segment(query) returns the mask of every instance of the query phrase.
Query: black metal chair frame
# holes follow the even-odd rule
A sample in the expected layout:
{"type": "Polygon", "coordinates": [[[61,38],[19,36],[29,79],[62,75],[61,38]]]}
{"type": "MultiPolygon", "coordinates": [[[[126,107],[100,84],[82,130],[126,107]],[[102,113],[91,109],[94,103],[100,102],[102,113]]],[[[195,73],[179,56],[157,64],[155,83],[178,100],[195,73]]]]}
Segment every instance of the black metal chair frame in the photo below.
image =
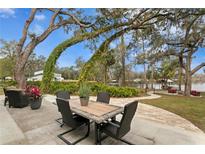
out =
{"type": "Polygon", "coordinates": [[[63,135],[64,135],[77,129],[78,128],[73,128],[69,130],[58,135],[58,139],[59,138],[65,142],[66,144],[70,145],[74,145],[83,140],[89,136],[90,128],[90,124],[85,124],[89,127],[88,128],[86,135],[76,141],[72,143],[64,138],[63,135]]]}
{"type": "MultiPolygon", "coordinates": [[[[61,127],[65,124],[69,126],[70,127],[72,128],[71,129],[62,133],[56,136],[59,138],[65,142],[65,143],[69,145],[73,145],[76,144],[89,136],[90,130],[90,123],[88,119],[87,118],[87,122],[82,122],[82,124],[78,125],[80,126],[74,125],[72,123],[70,126],[69,123],[64,122],[64,119],[63,121],[63,125],[62,123],[61,127]],[[87,129],[87,133],[83,137],[72,143],[70,141],[66,140],[67,139],[63,137],[64,135],[73,131],[83,126],[86,126],[86,124],[88,128],[87,129]]],[[[57,98],[56,101],[57,101],[57,105],[59,106],[59,111],[61,112],[62,116],[63,117],[64,117],[63,114],[65,114],[61,111],[62,109],[59,105],[61,104],[59,103],[65,103],[64,106],[65,104],[64,111],[66,108],[66,111],[69,115],[71,121],[69,122],[73,123],[73,119],[75,122],[76,118],[75,120],[76,117],[81,117],[81,116],[74,114],[74,116],[70,109],[69,102],[68,100],[64,100],[64,99],[57,98]]]]}
{"type": "MultiPolygon", "coordinates": [[[[55,93],[57,98],[68,99],[70,99],[70,93],[67,91],[59,90],[61,91],[58,91],[55,93]]],[[[61,127],[64,125],[62,121],[62,118],[59,118],[54,120],[60,124],[60,128],[61,127]]],[[[56,105],[58,104],[54,103],[52,104],[56,105]]]]}
{"type": "Polygon", "coordinates": [[[125,104],[124,112],[120,114],[122,114],[123,115],[120,121],[120,122],[113,120],[115,121],[107,121],[107,123],[105,124],[101,124],[99,130],[99,137],[98,144],[101,144],[101,140],[102,141],[109,136],[130,145],[132,145],[134,144],[126,140],[122,139],[122,137],[128,133],[130,129],[131,122],[137,109],[138,103],[139,102],[135,101],[126,105],[125,104]],[[114,133],[116,134],[108,135],[102,137],[102,133],[106,133],[105,134],[107,133],[103,131],[103,126],[106,125],[110,125],[116,128],[118,130],[114,133]],[[117,123],[114,123],[115,122],[117,123]]]}
{"type": "MultiPolygon", "coordinates": [[[[106,135],[102,137],[102,133],[103,132],[99,131],[99,140],[97,144],[100,144],[101,146],[101,142],[107,138],[108,137],[110,136],[106,135]]],[[[116,140],[120,140],[120,141],[125,143],[129,145],[134,145],[134,144],[124,139],[120,138],[115,138],[116,140]]],[[[121,127],[120,126],[113,123],[109,121],[108,123],[117,127],[121,127]]]]}

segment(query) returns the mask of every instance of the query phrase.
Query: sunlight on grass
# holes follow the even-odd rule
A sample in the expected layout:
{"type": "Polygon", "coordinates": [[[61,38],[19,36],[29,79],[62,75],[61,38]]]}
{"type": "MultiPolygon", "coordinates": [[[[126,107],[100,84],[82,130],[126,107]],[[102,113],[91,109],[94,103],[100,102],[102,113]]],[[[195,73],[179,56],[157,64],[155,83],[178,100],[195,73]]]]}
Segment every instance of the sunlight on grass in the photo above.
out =
{"type": "Polygon", "coordinates": [[[201,93],[203,97],[199,98],[195,97],[175,96],[162,95],[162,97],[158,99],[148,100],[142,100],[141,102],[143,103],[152,105],[157,107],[162,108],[169,111],[179,115],[184,118],[190,121],[195,125],[205,132],[205,93],[201,93]]]}

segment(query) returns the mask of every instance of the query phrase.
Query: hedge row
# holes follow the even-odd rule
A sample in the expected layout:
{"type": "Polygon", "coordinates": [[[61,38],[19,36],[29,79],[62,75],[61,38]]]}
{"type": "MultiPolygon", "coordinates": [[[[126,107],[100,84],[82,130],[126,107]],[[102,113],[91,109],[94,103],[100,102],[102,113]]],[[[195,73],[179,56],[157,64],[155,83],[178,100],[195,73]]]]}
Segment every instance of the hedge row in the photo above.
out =
{"type": "MultiPolygon", "coordinates": [[[[91,87],[92,93],[92,95],[96,95],[97,93],[105,91],[109,93],[112,97],[129,97],[140,96],[144,91],[143,89],[139,89],[131,87],[124,87],[110,86],[100,83],[95,82],[91,82],[87,84],[91,87]]],[[[68,91],[72,94],[78,95],[79,85],[78,86],[77,82],[59,82],[53,81],[51,85],[51,87],[49,93],[52,94],[53,94],[59,90],[64,90],[68,91]]],[[[30,81],[26,83],[29,85],[34,85],[40,87],[41,83],[40,81],[30,81]]],[[[17,83],[13,82],[7,82],[7,86],[15,85],[17,83]]]]}

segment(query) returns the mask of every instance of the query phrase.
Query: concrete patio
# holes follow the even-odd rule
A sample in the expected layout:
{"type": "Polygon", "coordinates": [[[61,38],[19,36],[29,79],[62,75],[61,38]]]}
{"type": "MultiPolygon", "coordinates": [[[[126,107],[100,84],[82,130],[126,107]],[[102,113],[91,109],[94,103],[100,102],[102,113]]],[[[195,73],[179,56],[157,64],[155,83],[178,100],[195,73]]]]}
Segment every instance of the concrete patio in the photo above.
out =
{"type": "MultiPolygon", "coordinates": [[[[3,96],[0,97],[0,144],[51,144],[55,145],[66,144],[58,138],[57,135],[69,129],[68,127],[64,126],[60,128],[58,123],[54,120],[60,117],[60,114],[57,110],[57,106],[51,102],[55,102],[55,96],[50,95],[46,95],[43,100],[42,107],[38,110],[31,110],[29,106],[21,109],[17,108],[8,108],[3,106],[3,96]]],[[[132,122],[131,131],[123,138],[135,144],[144,144],[148,145],[159,144],[205,144],[205,134],[199,129],[191,123],[184,119],[179,116],[169,112],[149,105],[142,104],[140,103],[138,107],[137,111],[132,122]]],[[[111,104],[122,106],[136,99],[153,99],[161,96],[151,94],[151,96],[138,98],[127,98],[123,99],[111,98],[111,104]]],[[[71,133],[66,137],[71,141],[75,140],[85,134],[86,128],[83,127],[71,133]]],[[[90,136],[84,140],[78,144],[83,144],[90,145],[94,144],[94,126],[92,123],[91,127],[90,136]]],[[[124,144],[109,137],[103,141],[102,144],[116,145],[117,144],[124,144]]],[[[96,97],[91,97],[91,99],[96,100],[96,97]]]]}

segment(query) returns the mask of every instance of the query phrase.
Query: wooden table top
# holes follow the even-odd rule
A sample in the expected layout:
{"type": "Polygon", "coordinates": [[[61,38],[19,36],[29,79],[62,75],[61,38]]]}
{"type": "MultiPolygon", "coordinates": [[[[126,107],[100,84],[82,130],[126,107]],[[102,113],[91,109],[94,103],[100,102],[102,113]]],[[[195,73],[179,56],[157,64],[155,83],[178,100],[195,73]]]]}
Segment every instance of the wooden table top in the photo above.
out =
{"type": "Polygon", "coordinates": [[[74,99],[69,99],[70,106],[71,110],[75,113],[91,120],[92,120],[97,123],[101,123],[106,120],[107,120],[120,113],[123,111],[123,108],[121,107],[108,104],[92,101],[91,100],[88,102],[88,106],[81,106],[80,103],[80,99],[78,98],[74,99]]]}

